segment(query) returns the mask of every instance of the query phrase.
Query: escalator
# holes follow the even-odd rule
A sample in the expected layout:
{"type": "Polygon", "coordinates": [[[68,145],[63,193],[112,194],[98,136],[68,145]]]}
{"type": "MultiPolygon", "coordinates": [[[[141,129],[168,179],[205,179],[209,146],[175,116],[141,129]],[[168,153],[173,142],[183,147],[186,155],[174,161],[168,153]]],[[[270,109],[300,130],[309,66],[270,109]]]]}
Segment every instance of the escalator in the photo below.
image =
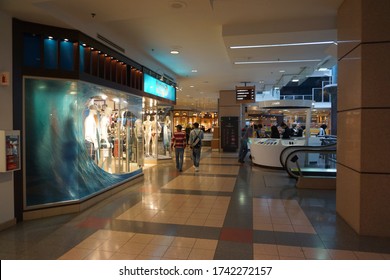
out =
{"type": "Polygon", "coordinates": [[[322,146],[298,146],[288,147],[281,152],[280,159],[282,165],[289,175],[297,180],[296,187],[298,188],[321,189],[335,189],[336,185],[337,164],[336,151],[336,140],[332,139],[331,141],[324,141],[322,146]]]}

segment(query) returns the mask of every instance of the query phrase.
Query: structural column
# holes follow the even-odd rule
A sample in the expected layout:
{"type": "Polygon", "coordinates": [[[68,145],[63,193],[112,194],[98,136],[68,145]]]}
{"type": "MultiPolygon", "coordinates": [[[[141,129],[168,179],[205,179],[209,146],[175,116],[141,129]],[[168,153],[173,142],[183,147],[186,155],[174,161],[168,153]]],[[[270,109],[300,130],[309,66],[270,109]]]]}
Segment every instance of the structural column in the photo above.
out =
{"type": "Polygon", "coordinates": [[[337,160],[338,160],[337,173],[336,208],[339,215],[361,235],[380,236],[390,236],[390,91],[390,0],[345,0],[339,9],[338,16],[338,111],[337,115],[338,137],[337,160]]]}

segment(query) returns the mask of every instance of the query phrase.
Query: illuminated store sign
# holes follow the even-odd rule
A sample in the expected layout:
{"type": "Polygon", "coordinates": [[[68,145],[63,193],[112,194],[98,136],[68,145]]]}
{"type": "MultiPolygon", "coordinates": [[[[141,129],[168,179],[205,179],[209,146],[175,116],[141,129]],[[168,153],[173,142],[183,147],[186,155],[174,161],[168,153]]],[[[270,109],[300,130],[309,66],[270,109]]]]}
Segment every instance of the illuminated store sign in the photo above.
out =
{"type": "Polygon", "coordinates": [[[174,87],[167,84],[145,73],[144,76],[144,91],[153,95],[166,99],[173,101],[176,101],[176,92],[174,87]]]}

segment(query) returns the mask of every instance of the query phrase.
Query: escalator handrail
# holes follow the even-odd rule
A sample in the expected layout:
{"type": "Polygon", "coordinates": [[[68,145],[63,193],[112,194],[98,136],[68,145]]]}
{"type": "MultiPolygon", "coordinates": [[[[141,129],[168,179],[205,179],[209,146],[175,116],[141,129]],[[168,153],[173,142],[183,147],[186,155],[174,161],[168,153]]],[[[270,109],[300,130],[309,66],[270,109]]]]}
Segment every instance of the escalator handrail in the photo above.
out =
{"type": "Polygon", "coordinates": [[[318,150],[320,151],[324,149],[336,147],[337,146],[337,142],[333,144],[317,146],[310,146],[304,145],[300,146],[291,146],[287,147],[281,151],[279,160],[283,168],[287,167],[286,166],[286,160],[289,155],[289,154],[301,149],[309,149],[314,151],[318,150]],[[285,160],[284,158],[283,158],[285,153],[288,153],[285,160]],[[288,150],[292,150],[291,152],[288,150]]]}
{"type": "Polygon", "coordinates": [[[287,166],[288,161],[292,158],[295,153],[304,152],[310,152],[321,151],[321,153],[329,153],[329,154],[337,152],[336,145],[337,144],[331,144],[333,145],[321,146],[307,146],[304,148],[295,150],[288,154],[284,163],[283,167],[291,177],[298,178],[299,178],[299,176],[293,173],[287,166]],[[334,146],[334,148],[332,149],[317,149],[319,148],[323,148],[325,147],[330,148],[330,146],[334,146]]]}

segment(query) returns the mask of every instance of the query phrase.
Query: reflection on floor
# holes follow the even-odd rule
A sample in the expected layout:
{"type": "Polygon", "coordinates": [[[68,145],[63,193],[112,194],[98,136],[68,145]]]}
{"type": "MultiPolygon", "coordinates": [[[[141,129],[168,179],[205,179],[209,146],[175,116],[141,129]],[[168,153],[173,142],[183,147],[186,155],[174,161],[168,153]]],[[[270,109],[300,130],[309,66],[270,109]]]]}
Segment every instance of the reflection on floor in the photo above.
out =
{"type": "Polygon", "coordinates": [[[238,164],[236,154],[212,152],[209,148],[203,148],[199,173],[195,171],[189,159],[189,150],[186,151],[184,171],[179,173],[175,168],[174,160],[162,160],[156,165],[149,165],[144,168],[144,181],[103,201],[82,213],[30,221],[26,221],[0,233],[0,259],[7,259],[170,259],[198,260],[227,259],[350,259],[390,259],[390,238],[371,238],[357,235],[335,212],[335,190],[298,190],[294,187],[295,181],[283,171],[266,169],[251,165],[248,159],[246,164],[238,164]]]}

